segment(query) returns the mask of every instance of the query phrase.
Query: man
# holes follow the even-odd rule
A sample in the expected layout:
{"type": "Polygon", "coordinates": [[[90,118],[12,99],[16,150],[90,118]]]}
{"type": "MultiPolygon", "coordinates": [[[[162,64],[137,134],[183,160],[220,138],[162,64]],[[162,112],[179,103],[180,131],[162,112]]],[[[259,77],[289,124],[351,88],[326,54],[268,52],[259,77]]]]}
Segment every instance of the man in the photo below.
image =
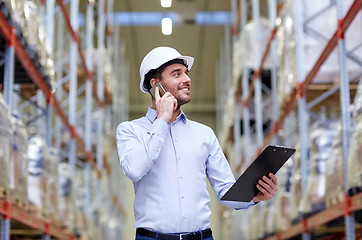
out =
{"type": "Polygon", "coordinates": [[[207,177],[220,202],[227,207],[238,209],[245,209],[260,201],[272,199],[277,190],[277,179],[271,173],[269,177],[264,176],[257,186],[260,192],[251,202],[240,202],[220,201],[220,199],[235,182],[234,176],[212,129],[204,125],[188,119],[180,107],[191,100],[190,94],[191,80],[188,75],[194,61],[192,57],[181,55],[177,50],[167,47],[157,47],[149,52],[144,58],[140,67],[140,88],[142,92],[148,93],[153,85],[158,82],[162,85],[166,92],[161,98],[158,87],[155,91],[155,97],[152,97],[152,108],[148,109],[146,116],[129,122],[122,122],[117,129],[117,146],[121,166],[124,172],[134,183],[135,196],[134,209],[135,214],[136,240],[147,239],[201,239],[208,240],[213,239],[210,227],[209,217],[211,213],[210,208],[210,200],[207,188],[206,179],[207,177]]]}

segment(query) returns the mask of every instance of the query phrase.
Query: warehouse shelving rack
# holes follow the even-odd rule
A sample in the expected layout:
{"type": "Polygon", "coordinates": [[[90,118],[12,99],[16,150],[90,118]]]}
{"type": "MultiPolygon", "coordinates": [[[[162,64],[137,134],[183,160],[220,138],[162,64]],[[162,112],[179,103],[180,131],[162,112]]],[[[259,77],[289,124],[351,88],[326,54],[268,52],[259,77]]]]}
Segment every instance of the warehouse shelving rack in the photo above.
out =
{"type": "MultiPolygon", "coordinates": [[[[54,33],[55,17],[57,13],[59,23],[58,30],[57,51],[67,52],[63,45],[64,43],[63,28],[61,22],[65,20],[67,28],[71,35],[69,66],[69,76],[58,75],[53,89],[37,65],[33,62],[24,46],[23,39],[19,39],[10,17],[0,13],[0,33],[8,44],[5,54],[4,79],[4,96],[11,109],[15,109],[14,102],[14,68],[15,60],[21,63],[20,67],[24,68],[28,76],[41,92],[37,94],[38,105],[42,105],[42,98],[46,100],[46,106],[40,114],[45,116],[46,127],[45,132],[47,143],[50,147],[53,138],[57,149],[61,149],[60,142],[61,134],[64,127],[71,135],[68,158],[71,169],[75,169],[77,162],[77,154],[82,154],[87,162],[85,166],[85,177],[87,184],[87,209],[90,209],[93,199],[91,195],[91,188],[90,184],[92,176],[91,168],[98,174],[97,190],[100,194],[96,201],[98,208],[102,201],[101,197],[107,195],[107,212],[109,217],[112,208],[121,215],[125,216],[126,212],[119,201],[123,196],[119,193],[111,193],[111,165],[103,159],[102,143],[97,145],[96,156],[96,162],[93,158],[92,147],[92,113],[98,110],[101,114],[97,121],[97,139],[103,139],[103,116],[106,108],[107,113],[112,108],[117,118],[126,112],[118,113],[112,105],[112,101],[119,102],[119,91],[113,91],[113,97],[104,83],[102,60],[98,65],[97,72],[97,83],[94,78],[91,53],[93,49],[94,25],[94,14],[95,2],[90,0],[87,4],[86,55],[83,52],[78,31],[78,1],[70,1],[70,17],[65,1],[57,0],[59,8],[55,6],[55,0],[50,0],[46,3],[47,19],[47,32],[52,50],[54,46],[54,33]],[[77,60],[79,54],[87,80],[84,86],[78,86],[77,79],[77,60]],[[84,142],[80,136],[76,124],[77,117],[82,114],[85,116],[84,142]],[[77,105],[77,97],[85,91],[85,108],[80,111],[77,105]],[[64,101],[63,85],[69,80],[69,101],[64,101]],[[101,179],[106,172],[107,189],[101,189],[101,179]],[[98,109],[93,109],[93,97],[98,105],[98,109]],[[52,127],[52,118],[55,118],[55,128],[52,127]],[[68,106],[68,115],[63,111],[68,106]],[[54,110],[57,116],[52,116],[54,110]]],[[[76,235],[56,227],[47,219],[41,219],[28,213],[23,209],[13,205],[8,201],[0,200],[1,224],[1,240],[8,240],[10,235],[10,220],[15,220],[43,232],[43,239],[48,239],[52,236],[61,239],[74,239],[76,235]]],[[[101,0],[98,4],[98,30],[97,34],[98,44],[97,52],[103,60],[105,25],[105,2],[101,0]]],[[[107,45],[113,44],[118,48],[119,39],[117,35],[112,40],[112,34],[107,34],[107,45]]],[[[116,63],[127,62],[117,52],[113,52],[116,63]]],[[[58,58],[57,71],[62,72],[63,60],[58,58]]],[[[114,1],[107,1],[107,9],[109,14],[114,1]]],[[[127,78],[127,74],[118,71],[117,76],[127,78]]],[[[41,118],[39,126],[43,123],[41,118]]],[[[2,1],[2,7],[6,7],[2,1]]]]}
{"type": "MultiPolygon", "coordinates": [[[[315,228],[341,217],[345,218],[345,231],[346,239],[355,239],[354,219],[353,212],[362,209],[361,202],[361,193],[350,198],[347,194],[347,171],[349,140],[349,130],[350,122],[348,109],[350,104],[349,81],[346,66],[346,57],[362,66],[361,61],[345,49],[344,34],[351,23],[362,7],[362,1],[355,0],[346,14],[343,17],[344,9],[342,1],[331,2],[331,7],[335,5],[337,10],[338,22],[336,18],[337,29],[331,39],[323,39],[327,42],[320,56],[309,73],[305,74],[304,66],[303,33],[308,27],[307,23],[303,21],[302,1],[295,1],[295,22],[297,61],[297,76],[298,84],[285,99],[283,109],[273,109],[272,127],[261,142],[260,136],[265,135],[262,131],[262,115],[260,111],[262,107],[258,103],[265,104],[260,96],[262,91],[260,87],[260,75],[266,55],[270,54],[273,63],[277,62],[276,54],[275,35],[281,19],[275,17],[282,9],[285,1],[281,1],[277,8],[274,0],[269,2],[269,20],[274,26],[270,32],[270,37],[262,56],[259,43],[254,53],[256,58],[255,70],[250,87],[248,82],[249,76],[249,70],[244,66],[242,78],[238,78],[234,93],[235,119],[233,124],[226,123],[221,134],[222,146],[229,139],[233,139],[236,154],[241,152],[240,145],[240,121],[240,112],[243,112],[244,132],[244,149],[250,149],[250,116],[248,103],[254,92],[257,123],[256,131],[258,151],[251,154],[244,150],[243,158],[247,165],[252,154],[257,154],[269,143],[278,143],[276,137],[279,129],[283,128],[287,119],[293,110],[298,106],[299,130],[301,146],[302,192],[306,189],[308,174],[307,144],[308,140],[307,111],[341,88],[341,97],[340,101],[342,117],[343,141],[343,157],[345,182],[345,202],[338,203],[315,215],[304,219],[287,230],[276,234],[268,239],[287,239],[301,234],[303,239],[310,239],[310,231],[315,228]],[[340,86],[335,86],[311,102],[307,104],[305,94],[307,89],[323,64],[331,53],[338,45],[338,51],[340,72],[340,86]],[[240,103],[240,94],[242,99],[240,103]]],[[[247,11],[251,2],[253,14],[252,18],[255,25],[254,34],[256,40],[260,38],[258,29],[260,20],[258,12],[260,8],[258,0],[253,0],[249,2],[245,0],[240,0],[238,13],[236,0],[232,0],[234,16],[239,16],[234,25],[234,29],[243,31],[247,18],[247,11]]],[[[272,77],[272,98],[275,106],[277,106],[275,84],[272,77]]],[[[236,159],[236,174],[240,169],[241,159],[236,159]]],[[[351,78],[356,79],[362,74],[360,72],[351,78]]],[[[276,65],[273,65],[271,71],[276,71],[276,65]]],[[[316,31],[312,33],[321,38],[316,31]]]]}

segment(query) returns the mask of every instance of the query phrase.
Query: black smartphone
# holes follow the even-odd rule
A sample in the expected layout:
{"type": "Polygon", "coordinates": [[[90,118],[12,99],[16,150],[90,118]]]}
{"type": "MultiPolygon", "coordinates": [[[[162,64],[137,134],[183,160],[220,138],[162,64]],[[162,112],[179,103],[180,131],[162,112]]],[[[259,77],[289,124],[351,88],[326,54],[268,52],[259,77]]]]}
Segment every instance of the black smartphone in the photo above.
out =
{"type": "Polygon", "coordinates": [[[162,86],[159,82],[156,82],[152,88],[150,90],[151,95],[155,98],[155,88],[158,87],[160,96],[161,98],[166,92],[162,86]]]}

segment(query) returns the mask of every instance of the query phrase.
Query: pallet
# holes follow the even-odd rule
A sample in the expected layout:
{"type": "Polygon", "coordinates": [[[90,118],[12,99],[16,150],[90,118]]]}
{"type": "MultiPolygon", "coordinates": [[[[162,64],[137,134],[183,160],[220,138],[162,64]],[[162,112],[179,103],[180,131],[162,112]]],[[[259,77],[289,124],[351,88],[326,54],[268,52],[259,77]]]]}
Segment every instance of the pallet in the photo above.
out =
{"type": "Polygon", "coordinates": [[[348,191],[348,195],[351,197],[360,193],[361,191],[362,193],[362,186],[357,186],[350,188],[348,191]]]}
{"type": "Polygon", "coordinates": [[[326,204],[327,208],[331,206],[344,201],[344,193],[342,192],[336,192],[332,194],[330,192],[327,196],[326,194],[326,204]]]}
{"type": "Polygon", "coordinates": [[[29,206],[28,202],[25,201],[21,199],[19,199],[15,197],[10,197],[11,204],[25,211],[29,211],[29,206]]]}
{"type": "Polygon", "coordinates": [[[0,186],[0,200],[7,201],[9,201],[9,195],[10,197],[9,191],[10,190],[2,186],[0,186]]]}
{"type": "Polygon", "coordinates": [[[51,225],[59,229],[63,228],[62,227],[61,221],[58,219],[56,219],[53,215],[52,217],[51,215],[50,220],[51,225]]]}

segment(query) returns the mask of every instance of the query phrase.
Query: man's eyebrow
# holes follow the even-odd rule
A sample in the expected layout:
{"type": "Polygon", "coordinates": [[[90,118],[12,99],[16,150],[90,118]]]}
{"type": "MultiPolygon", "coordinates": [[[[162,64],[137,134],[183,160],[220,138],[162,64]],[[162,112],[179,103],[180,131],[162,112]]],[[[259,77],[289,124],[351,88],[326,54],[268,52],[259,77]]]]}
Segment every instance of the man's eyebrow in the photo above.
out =
{"type": "MultiPolygon", "coordinates": [[[[177,68],[173,70],[172,69],[171,74],[175,72],[182,71],[182,68],[177,68]]],[[[188,74],[189,71],[186,67],[186,71],[188,74]]]]}

